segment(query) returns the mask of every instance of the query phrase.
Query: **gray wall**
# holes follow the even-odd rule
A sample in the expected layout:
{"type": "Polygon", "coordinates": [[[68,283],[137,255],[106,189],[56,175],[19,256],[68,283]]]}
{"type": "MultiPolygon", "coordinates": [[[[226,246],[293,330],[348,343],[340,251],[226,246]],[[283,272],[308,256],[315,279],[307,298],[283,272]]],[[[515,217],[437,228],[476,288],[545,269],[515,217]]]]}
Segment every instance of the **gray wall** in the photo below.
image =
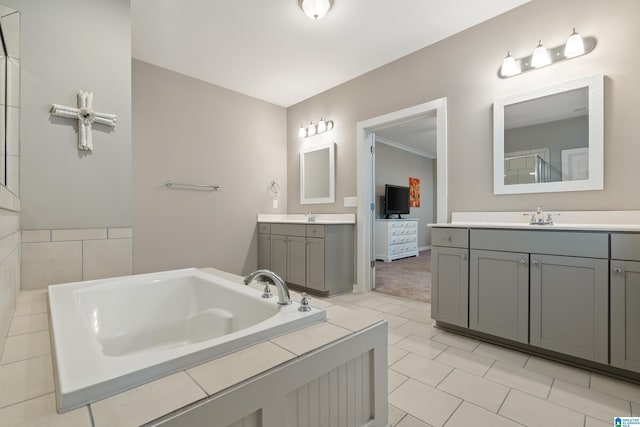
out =
{"type": "Polygon", "coordinates": [[[20,11],[22,16],[21,189],[22,201],[21,224],[23,229],[85,228],[95,227],[125,227],[131,225],[131,73],[130,0],[59,0],[53,1],[31,0],[2,0],[3,4],[20,11]],[[94,107],[96,111],[118,114],[118,122],[115,130],[101,125],[94,125],[93,137],[94,151],[88,155],[77,150],[77,124],[73,120],[50,116],[49,109],[52,103],[75,106],[77,90],[94,91],[94,107]]]}
{"type": "Polygon", "coordinates": [[[214,267],[242,275],[257,268],[257,242],[256,221],[258,213],[282,213],[286,211],[286,114],[283,108],[139,61],[133,60],[133,192],[134,272],[138,273],[188,267],[214,267]],[[216,184],[222,185],[219,192],[165,189],[162,183],[168,179],[178,182],[216,184]],[[274,209],[267,190],[273,178],[280,184],[279,207],[274,209]]]}
{"type": "MultiPolygon", "coordinates": [[[[375,168],[375,180],[377,200],[384,196],[385,184],[409,186],[409,177],[419,178],[421,186],[421,207],[410,207],[410,215],[402,215],[403,218],[418,218],[418,248],[431,246],[430,231],[425,224],[434,223],[434,191],[435,187],[434,160],[421,156],[381,143],[376,143],[375,168]]],[[[376,217],[384,217],[381,203],[376,203],[377,208],[376,217]]]]}
{"type": "MultiPolygon", "coordinates": [[[[538,205],[548,209],[583,210],[640,209],[640,198],[628,196],[637,193],[636,183],[640,181],[640,171],[630,159],[640,158],[640,144],[636,144],[635,107],[640,87],[640,56],[627,53],[629,40],[640,40],[640,27],[636,24],[640,11],[640,2],[632,0],[615,0],[604,2],[596,0],[534,0],[522,6],[293,106],[287,110],[288,159],[288,185],[292,195],[298,194],[299,185],[297,155],[302,140],[297,136],[299,124],[322,116],[335,121],[335,130],[322,136],[338,142],[336,204],[319,205],[317,211],[336,212],[353,212],[353,208],[343,208],[342,197],[356,195],[356,122],[443,97],[448,98],[448,211],[482,211],[529,210],[538,205]],[[493,196],[492,147],[492,100],[599,72],[605,73],[605,189],[601,191],[493,196]],[[542,38],[548,47],[564,44],[573,27],[586,36],[595,36],[598,42],[596,49],[587,55],[505,80],[497,78],[497,71],[508,49],[517,57],[530,55],[538,40],[542,38]]],[[[305,211],[296,197],[289,197],[289,212],[305,211]]]]}

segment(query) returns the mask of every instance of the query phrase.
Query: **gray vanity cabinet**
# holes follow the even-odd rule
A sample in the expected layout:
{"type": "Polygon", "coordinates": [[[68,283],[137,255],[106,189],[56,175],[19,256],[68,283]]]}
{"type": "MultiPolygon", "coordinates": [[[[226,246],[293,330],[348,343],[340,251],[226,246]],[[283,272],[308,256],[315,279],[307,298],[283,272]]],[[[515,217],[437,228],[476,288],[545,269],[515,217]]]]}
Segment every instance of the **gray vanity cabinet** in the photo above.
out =
{"type": "Polygon", "coordinates": [[[353,290],[355,271],[355,228],[354,224],[301,224],[279,223],[259,223],[258,248],[258,267],[270,269],[281,276],[288,284],[296,286],[302,290],[326,296],[353,290]]]}
{"type": "Polygon", "coordinates": [[[530,344],[543,348],[601,363],[608,364],[608,259],[601,259],[531,254],[530,285],[530,344]]]}
{"type": "Polygon", "coordinates": [[[611,255],[612,259],[610,273],[611,295],[611,365],[617,367],[634,371],[640,373],[640,256],[640,235],[616,233],[611,235],[611,255]]]}
{"type": "Polygon", "coordinates": [[[491,251],[471,249],[470,254],[469,293],[469,328],[482,332],[524,343],[528,343],[529,337],[529,253],[491,251]]]}
{"type": "Polygon", "coordinates": [[[454,325],[468,327],[469,270],[468,255],[468,230],[449,228],[444,229],[434,228],[432,232],[432,280],[431,315],[433,319],[454,325]]]}

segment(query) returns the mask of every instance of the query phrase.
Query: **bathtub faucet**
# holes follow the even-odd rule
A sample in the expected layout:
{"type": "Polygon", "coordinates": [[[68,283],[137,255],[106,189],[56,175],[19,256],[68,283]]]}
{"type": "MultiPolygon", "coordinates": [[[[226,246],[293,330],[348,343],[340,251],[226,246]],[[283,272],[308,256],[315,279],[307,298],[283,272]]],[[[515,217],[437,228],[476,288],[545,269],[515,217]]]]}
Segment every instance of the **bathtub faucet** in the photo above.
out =
{"type": "Polygon", "coordinates": [[[263,269],[262,270],[258,270],[251,273],[244,278],[244,284],[249,285],[255,278],[262,277],[266,277],[272,279],[277,289],[278,295],[278,305],[286,305],[291,304],[290,294],[287,286],[284,280],[277,274],[269,270],[263,269]]]}

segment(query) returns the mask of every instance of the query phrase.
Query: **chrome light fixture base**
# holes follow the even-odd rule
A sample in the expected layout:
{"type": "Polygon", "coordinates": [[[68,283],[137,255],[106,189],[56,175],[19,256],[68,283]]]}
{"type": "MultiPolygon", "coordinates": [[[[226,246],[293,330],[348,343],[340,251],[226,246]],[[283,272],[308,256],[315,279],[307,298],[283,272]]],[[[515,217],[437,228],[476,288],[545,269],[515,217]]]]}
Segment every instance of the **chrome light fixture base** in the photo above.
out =
{"type": "Polygon", "coordinates": [[[535,67],[532,64],[533,55],[521,58],[514,58],[517,71],[512,74],[511,73],[503,74],[503,66],[499,68],[497,73],[500,78],[504,79],[518,75],[535,69],[539,69],[555,63],[561,62],[568,59],[572,59],[586,54],[592,51],[596,45],[596,39],[593,37],[583,37],[584,45],[584,53],[570,57],[565,56],[565,44],[552,48],[548,49],[549,57],[550,61],[547,65],[535,67]]]}

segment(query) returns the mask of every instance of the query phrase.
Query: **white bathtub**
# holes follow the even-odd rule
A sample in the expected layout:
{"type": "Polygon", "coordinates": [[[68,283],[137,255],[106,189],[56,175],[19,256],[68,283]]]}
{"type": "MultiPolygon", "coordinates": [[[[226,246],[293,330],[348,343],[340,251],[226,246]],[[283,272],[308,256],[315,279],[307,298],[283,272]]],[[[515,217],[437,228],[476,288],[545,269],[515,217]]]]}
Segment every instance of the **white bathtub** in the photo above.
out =
{"type": "Polygon", "coordinates": [[[260,291],[196,269],[185,269],[172,271],[49,286],[49,297],[58,409],[63,412],[123,391],[170,373],[176,372],[272,337],[325,319],[325,311],[314,306],[311,312],[298,312],[298,301],[288,306],[277,306],[277,297],[262,300],[260,291]]]}

